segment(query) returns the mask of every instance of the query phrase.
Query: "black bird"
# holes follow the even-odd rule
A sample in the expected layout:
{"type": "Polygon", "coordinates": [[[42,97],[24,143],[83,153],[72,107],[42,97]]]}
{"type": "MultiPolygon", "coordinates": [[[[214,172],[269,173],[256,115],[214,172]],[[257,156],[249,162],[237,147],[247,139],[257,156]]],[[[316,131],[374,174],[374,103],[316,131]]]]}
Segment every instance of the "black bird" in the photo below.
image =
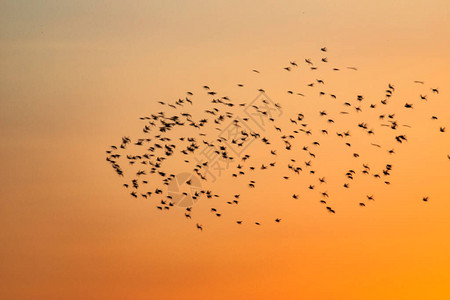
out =
{"type": "MultiPolygon", "coordinates": [[[[325,177],[333,182],[339,182],[329,178],[329,166],[323,164],[321,160],[324,146],[336,147],[332,159],[341,160],[340,151],[347,146],[359,150],[345,153],[364,159],[363,168],[357,172],[351,169],[344,173],[346,182],[341,183],[345,189],[358,184],[358,177],[364,174],[367,181],[381,179],[387,186],[392,183],[384,178],[394,173],[391,162],[384,162],[385,167],[377,170],[370,160],[374,157],[370,151],[379,150],[366,146],[371,145],[383,150],[376,155],[377,159],[385,159],[390,154],[395,154],[394,149],[388,150],[390,138],[406,147],[407,136],[402,133],[392,134],[392,130],[413,126],[402,124],[405,120],[394,104],[397,96],[393,84],[388,84],[388,88],[382,90],[380,102],[384,105],[379,107],[370,95],[340,96],[343,102],[338,104],[335,91],[325,90],[331,77],[315,78],[305,79],[312,83],[306,85],[313,89],[323,85],[321,89],[313,92],[312,96],[320,116],[327,116],[321,121],[308,113],[298,112],[294,106],[283,112],[280,103],[274,103],[266,96],[263,88],[258,89],[260,97],[250,103],[237,103],[230,97],[219,95],[207,85],[202,86],[209,101],[203,102],[204,108],[195,110],[196,101],[190,99],[195,93],[189,92],[174,101],[159,101],[161,111],[138,118],[145,122],[142,131],[145,137],[122,137],[116,146],[109,146],[106,151],[106,160],[119,176],[129,175],[135,177],[121,183],[132,197],[150,200],[158,196],[156,209],[169,212],[177,203],[177,195],[186,200],[217,199],[211,212],[221,219],[227,219],[227,215],[221,213],[222,205],[236,205],[236,209],[242,207],[236,189],[241,182],[237,180],[227,188],[233,197],[226,196],[198,187],[198,180],[206,181],[214,189],[211,179],[216,170],[221,173],[230,168],[232,179],[247,175],[246,170],[256,173],[264,172],[270,183],[277,185],[282,180],[272,171],[283,166],[281,159],[289,159],[288,170],[300,176],[316,174],[321,187],[327,185],[325,177]],[[178,162],[193,173],[185,182],[187,186],[180,185],[176,193],[172,186],[181,180],[170,167],[177,167],[176,163],[168,160],[177,155],[184,157],[178,162]],[[346,140],[337,144],[334,135],[328,135],[328,126],[339,127],[335,131],[338,138],[346,140]],[[302,154],[312,159],[297,167],[297,161],[301,161],[302,154]],[[305,134],[304,145],[299,144],[298,134],[305,134]],[[248,147],[253,140],[262,141],[254,148],[248,147]],[[358,130],[350,135],[351,127],[344,126],[358,126],[358,130]],[[181,128],[183,132],[180,138],[172,138],[180,133],[174,131],[181,128]],[[149,192],[144,189],[152,184],[154,191],[149,192]],[[290,121],[284,122],[285,117],[281,113],[287,115],[290,121]],[[317,95],[329,95],[330,99],[324,96],[318,99],[317,95]],[[339,111],[343,103],[346,111],[339,111]],[[206,158],[210,154],[214,159],[206,158]],[[287,158],[285,151],[290,151],[287,158]],[[225,169],[220,169],[223,162],[225,169]],[[211,136],[212,131],[218,134],[211,136]],[[257,148],[270,146],[266,149],[257,148]],[[315,138],[307,140],[309,136],[315,138]],[[311,168],[317,165],[318,169],[311,168]]],[[[306,183],[299,188],[308,189],[319,197],[333,200],[333,196],[325,192],[316,193],[315,185],[306,183]]],[[[308,99],[308,93],[300,93],[294,86],[286,86],[284,90],[290,95],[300,95],[308,99]]],[[[250,188],[249,193],[257,189],[255,180],[244,179],[250,188]]],[[[299,65],[294,61],[289,61],[289,66],[279,66],[288,72],[299,65]]],[[[430,105],[426,94],[419,94],[420,105],[430,105]]],[[[374,201],[374,195],[367,195],[365,202],[355,202],[365,207],[368,201],[374,201]]],[[[312,71],[318,69],[310,59],[304,59],[312,71]]],[[[192,219],[190,206],[184,212],[185,219],[192,219]]],[[[406,108],[413,108],[416,102],[402,104],[406,108]]],[[[283,174],[284,179],[294,180],[293,175],[283,174]]],[[[328,63],[324,53],[319,58],[321,62],[328,63]]],[[[298,199],[302,191],[296,190],[300,194],[291,194],[293,199],[298,199]]],[[[439,94],[438,88],[431,88],[431,94],[439,94]]],[[[335,214],[333,207],[325,206],[328,212],[335,214]]],[[[438,130],[443,133],[447,130],[442,125],[438,130]]],[[[196,227],[202,231],[204,227],[197,222],[196,227]]],[[[244,83],[237,83],[238,87],[244,89],[244,83]]],[[[322,204],[329,205],[327,201],[318,199],[322,204]]],[[[414,111],[414,116],[423,111],[431,110],[414,111]]],[[[326,47],[322,47],[321,52],[327,52],[326,47]]],[[[247,220],[237,220],[238,225],[247,220]]],[[[334,72],[341,69],[330,67],[334,72]]],[[[276,218],[275,222],[280,223],[281,218],[276,218]]],[[[357,71],[356,67],[345,67],[357,71]]],[[[433,114],[431,120],[438,120],[433,114]]],[[[423,197],[423,201],[428,201],[428,197],[423,197]]],[[[345,72],[337,74],[344,76],[345,72]]]]}

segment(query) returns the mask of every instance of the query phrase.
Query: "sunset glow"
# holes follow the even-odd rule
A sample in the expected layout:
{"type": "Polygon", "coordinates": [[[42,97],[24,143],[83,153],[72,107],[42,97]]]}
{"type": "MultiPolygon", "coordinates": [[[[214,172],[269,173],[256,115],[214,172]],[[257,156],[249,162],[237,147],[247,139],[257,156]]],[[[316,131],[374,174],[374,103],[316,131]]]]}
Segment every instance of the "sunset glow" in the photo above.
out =
{"type": "Polygon", "coordinates": [[[99,299],[214,300],[244,299],[249,300],[373,300],[450,299],[450,137],[450,2],[445,0],[377,1],[196,1],[5,1],[0,4],[0,120],[2,169],[0,177],[0,300],[95,300],[99,299]],[[150,165],[130,164],[127,155],[142,155],[149,146],[134,145],[139,139],[159,134],[172,140],[161,144],[177,144],[173,154],[163,163],[166,174],[191,174],[206,144],[202,142],[226,138],[228,149],[234,158],[227,167],[204,180],[195,179],[183,190],[161,184],[164,176],[149,177],[150,165]],[[202,129],[188,126],[190,117],[179,117],[187,124],[163,133],[153,126],[150,135],[143,130],[150,116],[162,112],[166,115],[189,113],[194,120],[209,119],[202,129]],[[232,143],[232,134],[224,129],[236,116],[246,132],[258,132],[262,135],[245,148],[232,143]],[[199,197],[198,201],[177,203],[179,195],[207,189],[221,197],[199,197]],[[192,156],[179,153],[186,146],[178,138],[196,136],[199,147],[192,156]],[[204,111],[216,107],[234,114],[226,121],[214,123],[216,115],[204,111]],[[131,181],[139,170],[145,170],[134,198],[131,181]],[[119,177],[105,156],[119,162],[125,174],[119,177]],[[275,121],[258,117],[270,106],[275,121]],[[121,150],[122,137],[130,137],[131,143],[121,150]],[[211,103],[218,98],[234,106],[211,103]],[[145,184],[153,195],[143,198],[145,184]],[[407,139],[400,143],[395,137],[405,134],[407,139]],[[192,103],[174,103],[187,97],[192,103]],[[293,170],[296,165],[302,168],[297,175],[293,170]],[[242,160],[244,154],[252,155],[248,161],[242,160]],[[354,179],[345,174],[354,169],[354,179]],[[391,119],[399,123],[393,131],[391,119]]]}

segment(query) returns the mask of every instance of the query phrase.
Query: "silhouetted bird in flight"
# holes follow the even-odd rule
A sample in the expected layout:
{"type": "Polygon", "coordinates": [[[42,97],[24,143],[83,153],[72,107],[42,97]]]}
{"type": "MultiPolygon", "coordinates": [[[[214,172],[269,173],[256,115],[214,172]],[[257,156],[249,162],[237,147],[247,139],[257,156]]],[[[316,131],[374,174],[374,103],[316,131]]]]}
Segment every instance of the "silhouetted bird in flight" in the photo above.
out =
{"type": "MultiPolygon", "coordinates": [[[[346,94],[333,88],[337,83],[332,81],[338,77],[342,80],[355,83],[346,77],[347,72],[358,68],[334,65],[335,57],[323,46],[313,58],[321,63],[316,65],[308,58],[303,59],[309,68],[301,68],[293,59],[287,64],[276,66],[277,72],[290,71],[291,83],[280,80],[280,88],[283,93],[275,104],[266,94],[266,89],[255,87],[255,82],[239,82],[232,88],[243,94],[250,86],[250,91],[258,92],[258,98],[248,102],[239,100],[231,94],[222,94],[211,85],[201,85],[170,101],[166,99],[157,100],[154,112],[138,117],[143,124],[139,137],[122,136],[116,144],[107,147],[106,159],[120,179],[121,184],[133,200],[153,201],[156,213],[175,215],[180,208],[182,218],[189,222],[210,214],[219,223],[233,217],[232,223],[261,225],[265,220],[255,222],[244,218],[234,219],[232,211],[248,206],[269,203],[267,189],[272,186],[279,190],[279,201],[303,200],[290,202],[294,207],[311,200],[333,216],[340,205],[339,193],[349,193],[364,180],[366,198],[362,201],[359,196],[348,196],[348,200],[362,207],[375,203],[373,193],[396,183],[393,162],[401,149],[414,143],[414,129],[437,131],[434,123],[439,117],[431,114],[432,108],[423,109],[423,105],[432,105],[436,96],[440,97],[438,88],[415,86],[430,91],[414,94],[405,101],[397,94],[396,87],[401,90],[400,83],[386,83],[378,95],[365,95],[358,92],[346,94]],[[206,207],[193,207],[200,200],[209,202],[204,213],[196,213],[206,207]],[[214,180],[224,180],[226,187],[221,193],[214,180]],[[250,193],[259,190],[262,196],[255,202],[250,193]],[[420,122],[419,115],[424,112],[428,122],[420,122]]],[[[268,221],[279,223],[288,218],[271,216],[268,221]]],[[[439,132],[446,133],[446,123],[439,125],[439,132]]],[[[195,223],[198,230],[203,230],[203,225],[195,223]]],[[[424,85],[422,80],[413,83],[424,85]]],[[[252,73],[261,73],[254,68],[252,73]]],[[[421,199],[428,202],[428,196],[421,199]]],[[[377,192],[377,202],[381,196],[377,192]]],[[[437,134],[445,138],[446,134],[437,134]]]]}

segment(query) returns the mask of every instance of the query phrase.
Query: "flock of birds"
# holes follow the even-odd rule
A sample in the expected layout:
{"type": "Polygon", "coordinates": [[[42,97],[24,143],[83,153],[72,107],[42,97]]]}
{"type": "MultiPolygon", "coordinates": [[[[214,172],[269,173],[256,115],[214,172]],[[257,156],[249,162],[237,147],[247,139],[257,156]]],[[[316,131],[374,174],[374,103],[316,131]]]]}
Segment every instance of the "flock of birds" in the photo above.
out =
{"type": "MultiPolygon", "coordinates": [[[[355,176],[368,176],[387,185],[391,184],[389,178],[394,166],[388,161],[383,164],[383,168],[377,170],[369,164],[370,156],[366,156],[355,150],[349,137],[356,134],[367,136],[375,136],[375,125],[388,129],[391,134],[382,136],[396,144],[404,144],[409,140],[403,129],[412,125],[403,124],[398,118],[398,112],[390,110],[389,106],[396,92],[394,84],[388,84],[380,100],[369,104],[363,95],[356,95],[353,100],[342,100],[336,94],[324,92],[325,79],[316,79],[305,86],[306,89],[319,89],[317,96],[329,96],[334,105],[340,105],[341,111],[333,115],[325,110],[319,110],[315,116],[308,116],[298,111],[287,117],[281,114],[283,107],[280,103],[273,103],[267,96],[264,89],[257,89],[260,96],[260,102],[246,103],[237,103],[226,96],[220,97],[206,84],[202,89],[210,101],[210,106],[203,110],[201,116],[196,118],[190,111],[195,107],[194,92],[187,92],[186,96],[172,103],[160,101],[161,111],[139,118],[146,123],[143,128],[143,137],[132,139],[126,136],[122,138],[120,144],[108,147],[106,160],[117,174],[123,177],[131,175],[123,184],[133,198],[154,199],[157,210],[165,211],[182,207],[185,219],[191,219],[194,209],[192,205],[201,198],[226,198],[223,203],[227,205],[239,206],[242,200],[239,192],[232,192],[231,196],[223,197],[211,189],[202,188],[197,182],[211,182],[210,175],[213,161],[204,158],[198,159],[200,152],[206,151],[231,167],[222,174],[242,183],[248,174],[259,172],[268,172],[276,168],[284,168],[288,174],[279,180],[295,180],[296,176],[307,173],[314,181],[303,186],[305,190],[316,192],[327,212],[334,214],[335,210],[329,203],[330,194],[322,188],[327,182],[327,177],[314,168],[315,161],[319,158],[315,150],[321,145],[323,139],[333,135],[343,142],[350,156],[359,160],[360,169],[350,168],[343,173],[342,188],[349,189],[355,176]],[[177,183],[177,171],[169,169],[171,157],[179,157],[183,166],[190,170],[192,176],[177,183]],[[379,111],[380,106],[384,112],[377,114],[378,124],[370,125],[366,122],[358,122],[353,116],[367,110],[379,111]],[[345,126],[351,126],[336,132],[336,124],[342,116],[346,118],[345,126]],[[252,116],[261,120],[265,125],[265,129],[249,124],[253,121],[252,116]],[[308,119],[321,119],[322,128],[313,128],[308,119]],[[180,189],[182,184],[185,189],[174,194],[167,188],[174,184],[180,189]],[[179,202],[184,199],[190,199],[192,206],[183,207],[179,202]],[[259,148],[252,152],[248,144],[259,141],[259,148]],[[238,117],[238,111],[244,108],[251,112],[243,117],[238,117]],[[231,127],[234,131],[235,135],[220,134],[231,127]],[[316,139],[309,144],[298,144],[309,139],[305,137],[316,139]],[[274,130],[269,139],[267,128],[274,130]],[[256,153],[263,153],[262,157],[256,153]]],[[[310,59],[304,59],[305,66],[300,66],[294,61],[290,61],[288,66],[282,67],[284,71],[291,72],[297,68],[306,68],[313,71],[328,64],[328,58],[323,55],[317,65],[310,59]]],[[[439,94],[439,88],[429,87],[429,95],[421,94],[411,103],[406,102],[403,106],[405,110],[411,110],[417,102],[426,102],[430,98],[439,94]]],[[[376,147],[385,153],[387,157],[395,154],[395,150],[371,141],[369,147],[376,147]]],[[[365,201],[359,201],[358,205],[364,207],[368,201],[375,201],[375,196],[371,194],[365,196],[365,201]]],[[[218,217],[223,217],[223,213],[216,207],[209,207],[210,212],[218,217]]],[[[256,180],[249,180],[245,182],[250,190],[258,187],[256,180]]],[[[305,93],[287,90],[287,94],[305,97],[305,93]]],[[[299,199],[302,193],[298,190],[291,195],[292,199],[299,199]]],[[[442,134],[446,133],[446,128],[439,124],[436,128],[442,134]]],[[[429,116],[431,121],[439,120],[436,115],[429,116]]],[[[260,227],[261,221],[257,220],[250,222],[260,227]]],[[[203,225],[196,222],[196,228],[203,230],[203,225]]],[[[332,67],[332,71],[341,72],[341,68],[332,67]]],[[[349,70],[358,71],[356,67],[344,67],[349,70]]],[[[320,49],[323,54],[329,52],[325,47],[320,49]]],[[[235,224],[243,224],[244,220],[237,219],[235,224]]],[[[415,81],[414,84],[425,85],[423,81],[415,81]]],[[[423,196],[422,201],[429,201],[429,196],[423,196]]],[[[244,84],[238,83],[237,88],[245,88],[244,84]]],[[[253,68],[256,77],[261,72],[253,68]]],[[[275,223],[281,222],[281,218],[274,218],[275,223]]],[[[178,162],[174,169],[181,169],[178,162]]]]}

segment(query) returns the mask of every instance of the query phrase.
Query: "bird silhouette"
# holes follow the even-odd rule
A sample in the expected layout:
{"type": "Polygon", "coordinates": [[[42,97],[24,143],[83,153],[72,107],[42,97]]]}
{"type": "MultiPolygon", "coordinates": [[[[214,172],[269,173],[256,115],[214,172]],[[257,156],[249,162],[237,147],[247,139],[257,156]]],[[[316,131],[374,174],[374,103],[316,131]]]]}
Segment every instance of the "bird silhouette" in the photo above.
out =
{"type": "MultiPolygon", "coordinates": [[[[318,205],[324,204],[325,212],[335,214],[339,204],[336,189],[341,189],[343,193],[350,193],[356,187],[361,186],[361,179],[367,181],[364,202],[356,197],[349,198],[356,205],[369,209],[381,184],[385,188],[396,183],[393,163],[403,148],[414,142],[414,130],[419,122],[417,116],[426,111],[425,118],[429,120],[431,109],[423,110],[422,105],[431,105],[436,97],[441,97],[438,88],[423,87],[424,81],[414,81],[422,90],[405,102],[398,99],[396,88],[401,91],[400,83],[388,83],[380,89],[380,97],[358,93],[347,95],[338,90],[333,90],[335,76],[345,80],[347,70],[358,71],[356,67],[342,67],[334,64],[335,59],[325,46],[311,58],[322,63],[315,65],[312,59],[303,59],[309,68],[299,67],[295,60],[277,67],[278,72],[288,71],[293,79],[299,74],[297,84],[281,83],[283,94],[277,104],[266,95],[266,88],[256,88],[252,82],[233,83],[233,88],[241,93],[248,90],[258,93],[258,98],[247,103],[237,100],[231,93],[223,94],[210,84],[200,85],[171,101],[166,99],[154,101],[158,110],[138,118],[143,124],[139,137],[121,136],[115,145],[107,146],[106,160],[120,179],[120,184],[132,198],[155,202],[155,213],[167,215],[174,214],[182,208],[181,217],[196,222],[203,214],[192,213],[194,203],[203,199],[208,203],[206,210],[218,223],[233,217],[230,210],[238,210],[250,204],[247,195],[272,186],[280,190],[280,201],[302,200],[295,205],[311,200],[318,205]],[[225,190],[219,193],[215,181],[221,176],[230,182],[225,190]],[[327,158],[343,164],[338,176],[334,164],[326,164],[327,158]],[[187,170],[187,178],[182,178],[180,170],[187,170]],[[338,72],[327,75],[329,70],[338,72]]],[[[446,120],[431,114],[430,127],[446,120]]],[[[271,216],[269,221],[279,223],[288,218],[271,216]]],[[[240,225],[253,222],[243,218],[232,221],[240,225]]],[[[446,123],[439,125],[439,132],[446,133],[446,123]]],[[[196,223],[196,228],[203,232],[203,225],[196,223]]],[[[260,226],[265,220],[260,220],[253,224],[260,226]]],[[[252,69],[253,73],[260,74],[260,70],[252,69]]],[[[422,128],[436,131],[437,127],[422,128]]],[[[260,202],[269,201],[264,196],[260,202]]],[[[450,154],[445,154],[449,160],[450,154]]],[[[428,201],[428,195],[423,200],[428,201]]]]}

